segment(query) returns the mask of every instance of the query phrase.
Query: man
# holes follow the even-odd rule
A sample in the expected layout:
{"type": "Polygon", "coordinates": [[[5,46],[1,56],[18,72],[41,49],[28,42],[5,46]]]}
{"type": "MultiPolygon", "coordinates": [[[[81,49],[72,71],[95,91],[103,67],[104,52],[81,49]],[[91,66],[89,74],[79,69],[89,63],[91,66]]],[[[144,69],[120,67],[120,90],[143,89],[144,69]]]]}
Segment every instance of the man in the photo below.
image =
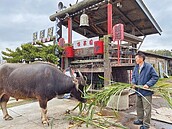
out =
{"type": "Polygon", "coordinates": [[[157,82],[159,77],[158,76],[155,70],[152,65],[145,62],[145,55],[142,53],[137,53],[135,57],[136,62],[136,66],[135,66],[133,71],[132,74],[132,86],[137,92],[136,91],[137,96],[136,103],[137,116],[137,120],[134,121],[134,124],[138,125],[142,125],[140,127],[140,129],[148,129],[150,125],[151,115],[151,110],[152,98],[153,92],[148,89],[153,86],[157,82]],[[137,85],[141,86],[145,89],[134,87],[137,85]]]}

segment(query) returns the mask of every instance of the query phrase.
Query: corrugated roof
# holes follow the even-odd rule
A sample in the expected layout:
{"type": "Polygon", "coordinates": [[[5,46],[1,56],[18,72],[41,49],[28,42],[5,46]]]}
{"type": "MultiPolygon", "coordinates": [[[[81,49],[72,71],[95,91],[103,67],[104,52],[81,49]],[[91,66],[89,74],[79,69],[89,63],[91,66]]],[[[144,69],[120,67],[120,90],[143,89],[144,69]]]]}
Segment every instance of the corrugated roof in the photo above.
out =
{"type": "Polygon", "coordinates": [[[147,56],[149,56],[158,57],[164,59],[168,59],[172,60],[172,57],[170,56],[161,55],[149,52],[143,51],[138,51],[141,52],[147,56]]]}
{"type": "MultiPolygon", "coordinates": [[[[84,0],[79,3],[72,6],[56,13],[50,16],[50,20],[55,21],[56,16],[57,17],[61,19],[62,25],[66,26],[67,28],[67,21],[66,14],[70,14],[68,15],[71,16],[73,20],[72,25],[72,29],[80,34],[85,36],[89,38],[92,37],[106,35],[107,33],[107,2],[103,0],[84,0]],[[89,22],[90,26],[85,28],[79,27],[80,20],[80,16],[82,13],[84,9],[89,18],[89,22]]],[[[162,30],[161,29],[149,11],[145,5],[142,0],[112,0],[111,2],[113,6],[113,25],[120,23],[124,24],[125,32],[132,34],[133,32],[133,28],[135,31],[135,35],[138,36],[143,36],[157,33],[161,34],[162,30]],[[121,2],[122,7],[117,7],[117,2],[121,2]]]]}

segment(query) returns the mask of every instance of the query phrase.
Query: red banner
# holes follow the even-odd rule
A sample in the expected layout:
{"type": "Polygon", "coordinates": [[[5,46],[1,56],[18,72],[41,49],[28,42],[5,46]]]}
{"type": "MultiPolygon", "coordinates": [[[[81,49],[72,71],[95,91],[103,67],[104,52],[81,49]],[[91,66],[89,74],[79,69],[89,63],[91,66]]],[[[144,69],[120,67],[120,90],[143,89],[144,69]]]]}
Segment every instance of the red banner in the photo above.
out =
{"type": "Polygon", "coordinates": [[[124,40],[124,25],[122,24],[117,24],[113,26],[113,41],[117,41],[124,40]]]}

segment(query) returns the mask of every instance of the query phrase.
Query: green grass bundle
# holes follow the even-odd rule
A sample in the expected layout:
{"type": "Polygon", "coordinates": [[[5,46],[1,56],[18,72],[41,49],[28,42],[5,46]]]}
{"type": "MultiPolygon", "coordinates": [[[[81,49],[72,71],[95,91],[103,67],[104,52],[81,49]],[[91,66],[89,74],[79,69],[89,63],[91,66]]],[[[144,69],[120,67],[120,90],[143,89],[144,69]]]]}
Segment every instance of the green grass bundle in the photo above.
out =
{"type": "MultiPolygon", "coordinates": [[[[103,129],[107,129],[110,126],[115,126],[125,129],[127,128],[119,124],[109,122],[106,120],[100,117],[95,119],[95,117],[93,116],[97,115],[97,108],[98,106],[100,110],[106,106],[109,101],[110,97],[113,95],[117,95],[120,97],[123,91],[127,89],[131,89],[131,84],[117,82],[110,85],[106,86],[105,86],[103,90],[93,94],[87,92],[90,87],[86,89],[85,90],[85,98],[87,98],[88,102],[83,104],[84,103],[80,103],[73,109],[79,108],[80,114],[79,112],[78,116],[70,116],[70,118],[76,121],[79,121],[86,122],[87,127],[89,124],[103,129]]],[[[155,86],[145,90],[149,90],[154,91],[155,94],[158,95],[162,96],[168,103],[171,109],[172,107],[172,96],[171,98],[172,92],[172,84],[171,77],[167,79],[160,79],[155,86]]],[[[117,111],[114,111],[114,117],[118,116],[117,111]]],[[[142,88],[142,86],[137,86],[137,88],[142,88]]],[[[99,114],[100,116],[102,115],[100,114],[99,114]]],[[[102,111],[98,111],[100,112],[102,111]]]]}

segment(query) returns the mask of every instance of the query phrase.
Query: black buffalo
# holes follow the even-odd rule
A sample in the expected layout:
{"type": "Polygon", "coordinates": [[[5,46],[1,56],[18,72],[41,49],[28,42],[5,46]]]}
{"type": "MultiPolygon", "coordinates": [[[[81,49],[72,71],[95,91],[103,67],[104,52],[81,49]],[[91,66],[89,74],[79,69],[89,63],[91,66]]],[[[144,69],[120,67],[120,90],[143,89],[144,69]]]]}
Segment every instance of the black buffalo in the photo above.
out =
{"type": "Polygon", "coordinates": [[[54,66],[49,64],[44,63],[22,64],[13,64],[7,63],[0,66],[0,103],[3,113],[5,121],[6,120],[10,120],[13,118],[8,114],[6,106],[8,101],[10,97],[14,97],[16,100],[21,99],[25,99],[29,98],[33,99],[37,99],[42,110],[41,111],[42,124],[48,124],[47,113],[47,102],[58,95],[61,95],[69,92],[78,100],[82,102],[83,102],[87,101],[82,97],[82,92],[85,85],[86,84],[82,76],[77,78],[70,77],[64,74],[58,69],[54,66]]]}

